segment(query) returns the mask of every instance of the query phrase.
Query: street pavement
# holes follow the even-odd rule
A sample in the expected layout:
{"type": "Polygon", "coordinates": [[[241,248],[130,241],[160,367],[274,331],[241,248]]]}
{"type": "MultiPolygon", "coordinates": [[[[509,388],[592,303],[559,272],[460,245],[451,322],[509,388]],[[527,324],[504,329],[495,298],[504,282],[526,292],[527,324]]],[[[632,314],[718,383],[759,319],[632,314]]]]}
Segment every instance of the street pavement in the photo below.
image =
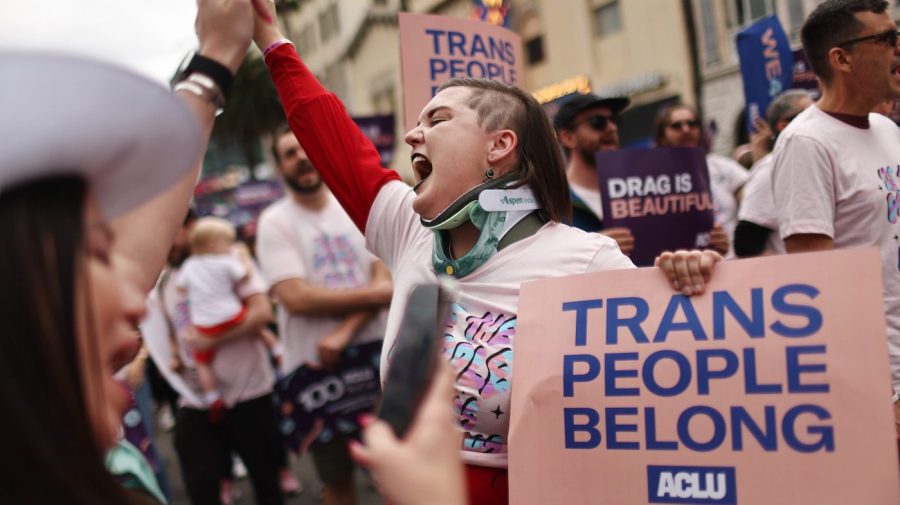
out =
{"type": "MultiPolygon", "coordinates": [[[[174,450],[174,443],[172,433],[163,430],[155,422],[156,444],[161,456],[164,460],[172,491],[171,505],[190,505],[181,475],[177,457],[174,450]]],[[[292,467],[296,475],[303,485],[302,493],[287,498],[286,505],[321,505],[321,484],[318,479],[310,456],[307,454],[300,458],[292,458],[292,467]]],[[[368,477],[362,470],[358,470],[356,477],[357,496],[359,505],[383,505],[387,503],[377,493],[368,477]]],[[[238,505],[250,505],[256,503],[253,494],[252,487],[248,478],[243,478],[236,481],[238,491],[241,495],[240,499],[234,503],[238,505]]]]}

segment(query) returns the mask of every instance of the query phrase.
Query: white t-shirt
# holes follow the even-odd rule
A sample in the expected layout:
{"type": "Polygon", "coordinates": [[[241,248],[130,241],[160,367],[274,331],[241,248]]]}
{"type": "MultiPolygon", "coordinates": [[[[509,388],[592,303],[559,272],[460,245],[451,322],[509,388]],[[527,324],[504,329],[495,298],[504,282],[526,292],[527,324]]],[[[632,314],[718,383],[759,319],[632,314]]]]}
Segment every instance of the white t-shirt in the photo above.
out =
{"type": "Polygon", "coordinates": [[[774,159],[772,154],[767,154],[752,167],[749,179],[744,186],[738,217],[739,221],[746,221],[773,230],[768,236],[765,251],[772,254],[782,254],[786,253],[784,241],[780,238],[777,212],[775,206],[772,184],[772,171],[774,159]]]}
{"type": "MultiPolygon", "coordinates": [[[[533,280],[581,273],[634,267],[631,261],[621,253],[615,241],[603,235],[585,232],[565,225],[551,223],[543,226],[538,232],[499,251],[483,265],[458,281],[461,298],[454,306],[445,332],[443,354],[454,368],[463,374],[457,379],[455,405],[459,422],[465,433],[463,455],[465,462],[483,466],[506,467],[510,408],[510,392],[519,290],[521,283],[533,280]]],[[[381,368],[383,377],[389,365],[391,352],[410,292],[416,284],[436,281],[436,276],[432,263],[433,233],[421,225],[411,206],[414,192],[402,182],[392,181],[381,188],[369,213],[366,239],[370,250],[383,259],[393,273],[394,291],[388,322],[381,368]]]]}
{"type": "Polygon", "coordinates": [[[900,129],[886,117],[869,113],[870,128],[864,129],[849,125],[827,114],[814,105],[799,115],[780,135],[774,153],[773,185],[781,237],[786,238],[796,234],[822,234],[833,238],[835,248],[875,246],[880,249],[885,309],[894,388],[900,389],[900,267],[898,254],[900,244],[900,129]]]}
{"type": "Polygon", "coordinates": [[[602,221],[603,217],[601,194],[599,190],[589,188],[575,184],[570,181],[569,186],[572,192],[593,212],[596,217],[602,221]]]}
{"type": "Polygon", "coordinates": [[[233,254],[203,254],[190,256],[181,267],[176,283],[178,287],[186,290],[189,299],[191,321],[195,326],[210,327],[229,321],[240,313],[242,305],[235,292],[235,285],[246,276],[246,268],[233,254]]]}
{"type": "Polygon", "coordinates": [[[710,188],[714,206],[715,222],[721,225],[726,233],[731,244],[725,257],[733,257],[733,243],[734,231],[737,224],[738,204],[735,194],[744,184],[749,177],[747,170],[742,166],[729,158],[717,154],[711,153],[706,158],[710,179],[710,188]]]}
{"type": "MultiPolygon", "coordinates": [[[[191,325],[186,293],[176,287],[177,269],[167,268],[148,298],[148,313],[141,325],[141,331],[150,354],[162,374],[181,397],[181,402],[192,409],[207,409],[206,403],[202,400],[203,390],[197,379],[193,350],[185,342],[186,332],[191,325]],[[177,374],[170,369],[170,357],[176,351],[186,369],[185,373],[177,374]],[[165,314],[169,318],[175,330],[178,349],[172,349],[165,314]]],[[[274,381],[274,376],[265,344],[258,336],[249,335],[223,343],[215,348],[216,356],[211,365],[216,379],[216,387],[228,407],[271,393],[274,381]]],[[[268,287],[258,272],[254,270],[247,282],[238,285],[237,294],[242,301],[252,296],[267,293],[268,287]]]]}
{"type": "MultiPolygon", "coordinates": [[[[296,203],[290,195],[274,203],[262,213],[258,222],[256,251],[263,273],[271,286],[289,279],[301,279],[313,285],[333,289],[350,289],[363,287],[370,283],[373,264],[378,259],[366,250],[364,238],[333,196],[329,192],[327,205],[319,211],[310,210],[296,203]]],[[[319,364],[317,348],[319,339],[335,329],[341,321],[342,317],[315,317],[289,313],[280,303],[278,309],[278,327],[285,350],[282,367],[287,373],[306,363],[319,364]]],[[[358,344],[381,340],[384,334],[386,314],[383,310],[359,331],[352,342],[358,344]]]]}

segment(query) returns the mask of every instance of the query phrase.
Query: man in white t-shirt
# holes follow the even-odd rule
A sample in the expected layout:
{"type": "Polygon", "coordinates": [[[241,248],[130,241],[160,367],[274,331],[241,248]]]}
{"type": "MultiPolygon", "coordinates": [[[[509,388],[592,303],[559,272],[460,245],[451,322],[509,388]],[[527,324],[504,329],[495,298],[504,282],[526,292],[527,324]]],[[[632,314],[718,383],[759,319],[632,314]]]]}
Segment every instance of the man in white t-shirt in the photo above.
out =
{"type": "MultiPolygon", "coordinates": [[[[750,177],[743,187],[743,194],[738,213],[738,221],[733,240],[735,254],[739,257],[751,257],[766,254],[785,254],[784,243],[778,232],[778,218],[772,190],[772,171],[773,155],[769,153],[755,163],[751,169],[750,177]]],[[[787,127],[790,122],[804,110],[814,104],[809,91],[801,89],[793,89],[780,94],[771,103],[767,109],[766,115],[769,126],[776,136],[787,127]]]]}
{"type": "MultiPolygon", "coordinates": [[[[868,0],[844,1],[829,0],[815,9],[805,22],[801,32],[804,49],[822,87],[822,96],[818,103],[802,113],[782,132],[774,151],[773,186],[781,236],[789,253],[857,247],[876,247],[880,248],[886,319],[894,391],[900,389],[900,252],[900,129],[884,116],[868,113],[880,102],[900,97],[900,51],[897,46],[897,27],[887,11],[888,2],[868,0]]],[[[900,408],[895,393],[895,411],[900,436],[900,408]]]]}
{"type": "MultiPolygon", "coordinates": [[[[288,374],[303,364],[330,367],[338,366],[341,352],[351,343],[358,344],[384,339],[386,308],[393,294],[390,274],[385,266],[366,250],[365,239],[322,182],[293,133],[286,129],[276,136],[273,150],[279,171],[288,189],[287,195],[264,211],[259,219],[257,238],[257,256],[264,274],[271,285],[271,292],[278,304],[278,328],[285,350],[282,366],[288,374]]],[[[356,503],[352,477],[354,467],[349,456],[346,437],[337,436],[329,442],[319,444],[311,451],[319,476],[325,485],[324,496],[326,505],[356,503]]]]}

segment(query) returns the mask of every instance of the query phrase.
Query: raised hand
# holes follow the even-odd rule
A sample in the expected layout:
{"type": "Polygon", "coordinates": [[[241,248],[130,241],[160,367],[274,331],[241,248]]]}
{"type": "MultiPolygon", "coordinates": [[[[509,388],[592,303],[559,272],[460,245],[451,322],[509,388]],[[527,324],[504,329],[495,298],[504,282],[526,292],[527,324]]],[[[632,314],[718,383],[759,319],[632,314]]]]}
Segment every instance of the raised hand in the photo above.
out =
{"type": "Polygon", "coordinates": [[[217,61],[230,69],[232,73],[236,72],[244,58],[249,47],[254,29],[254,6],[263,0],[197,0],[198,11],[195,23],[195,28],[200,44],[200,54],[217,61]]]}
{"type": "Polygon", "coordinates": [[[272,43],[284,37],[279,30],[277,23],[272,22],[276,15],[276,10],[274,0],[254,0],[255,6],[258,5],[255,21],[253,39],[257,46],[262,51],[272,43]],[[265,18],[269,19],[268,23],[265,18]]]}

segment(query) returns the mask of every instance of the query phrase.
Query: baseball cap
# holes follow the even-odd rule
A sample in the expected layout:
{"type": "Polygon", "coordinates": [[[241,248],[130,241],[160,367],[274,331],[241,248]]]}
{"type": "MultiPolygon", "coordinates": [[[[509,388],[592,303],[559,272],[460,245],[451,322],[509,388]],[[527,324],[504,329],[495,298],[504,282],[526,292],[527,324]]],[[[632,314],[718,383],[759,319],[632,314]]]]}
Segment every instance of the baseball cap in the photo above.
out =
{"type": "Polygon", "coordinates": [[[572,127],[572,124],[576,116],[581,112],[591,108],[600,106],[609,108],[613,115],[617,115],[630,105],[630,100],[626,97],[600,97],[590,93],[588,94],[579,94],[571,97],[564,101],[558,110],[553,119],[554,128],[558,130],[572,127]]]}

